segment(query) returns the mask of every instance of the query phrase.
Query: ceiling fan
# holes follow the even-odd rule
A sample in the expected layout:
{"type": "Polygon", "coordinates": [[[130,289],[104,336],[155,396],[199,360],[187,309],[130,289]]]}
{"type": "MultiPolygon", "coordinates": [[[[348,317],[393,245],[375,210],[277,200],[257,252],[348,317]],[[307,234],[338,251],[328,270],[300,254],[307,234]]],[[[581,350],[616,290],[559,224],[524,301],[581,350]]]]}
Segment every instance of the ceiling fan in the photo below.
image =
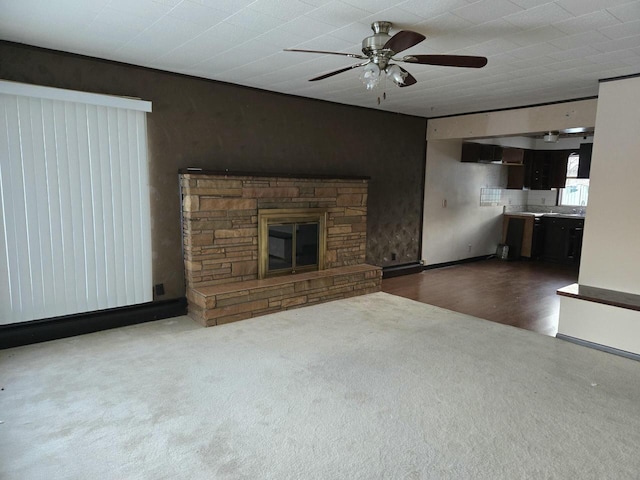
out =
{"type": "Polygon", "coordinates": [[[390,37],[389,33],[392,23],[387,21],[378,21],[371,24],[374,35],[365,38],[362,42],[362,55],[338,52],[295,49],[285,49],[285,51],[339,55],[364,60],[363,62],[321,75],[310,79],[309,81],[319,81],[356,68],[363,67],[362,79],[369,91],[377,86],[383,73],[400,87],[410,86],[418,81],[406,70],[393,62],[459,67],[478,68],[484,67],[487,63],[487,57],[456,55],[410,55],[395,59],[395,55],[414,46],[423,41],[426,37],[418,32],[403,30],[390,37]]]}

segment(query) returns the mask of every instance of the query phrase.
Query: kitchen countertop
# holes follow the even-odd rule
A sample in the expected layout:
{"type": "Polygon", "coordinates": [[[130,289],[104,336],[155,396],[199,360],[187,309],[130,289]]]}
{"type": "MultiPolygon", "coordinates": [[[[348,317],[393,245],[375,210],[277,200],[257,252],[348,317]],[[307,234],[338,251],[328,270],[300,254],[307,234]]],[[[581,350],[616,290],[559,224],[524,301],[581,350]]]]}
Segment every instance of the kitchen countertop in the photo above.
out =
{"type": "Polygon", "coordinates": [[[563,213],[551,213],[529,212],[505,212],[504,215],[517,216],[524,216],[543,217],[560,218],[581,219],[585,219],[585,214],[581,214],[577,213],[573,214],[563,213]]]}

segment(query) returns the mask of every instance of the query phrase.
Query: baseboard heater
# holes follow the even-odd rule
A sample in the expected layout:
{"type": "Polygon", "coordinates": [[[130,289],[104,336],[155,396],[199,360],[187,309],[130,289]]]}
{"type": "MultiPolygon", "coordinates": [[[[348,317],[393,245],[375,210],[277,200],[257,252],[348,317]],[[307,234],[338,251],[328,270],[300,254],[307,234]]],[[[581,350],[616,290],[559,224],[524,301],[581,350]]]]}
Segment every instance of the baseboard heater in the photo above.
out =
{"type": "Polygon", "coordinates": [[[479,261],[488,260],[496,256],[492,254],[490,255],[485,255],[474,257],[453,261],[446,262],[435,264],[425,265],[422,269],[427,270],[442,268],[470,263],[479,261]]]}
{"type": "Polygon", "coordinates": [[[79,335],[177,316],[186,315],[187,309],[187,303],[185,297],[175,299],[141,304],[98,311],[23,322],[0,326],[0,349],[4,349],[79,335]]]}
{"type": "Polygon", "coordinates": [[[383,279],[389,278],[421,272],[423,269],[423,265],[418,262],[414,262],[412,263],[383,267],[383,279]]]}

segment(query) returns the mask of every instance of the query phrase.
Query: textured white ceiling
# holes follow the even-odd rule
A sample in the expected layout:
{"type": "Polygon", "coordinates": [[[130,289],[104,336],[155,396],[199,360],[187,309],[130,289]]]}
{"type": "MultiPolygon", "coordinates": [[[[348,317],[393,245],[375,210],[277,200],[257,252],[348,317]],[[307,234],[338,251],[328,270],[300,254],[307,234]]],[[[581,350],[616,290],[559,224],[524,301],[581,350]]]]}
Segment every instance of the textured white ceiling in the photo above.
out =
{"type": "Polygon", "coordinates": [[[12,41],[198,76],[262,89],[360,106],[429,117],[541,103],[597,95],[599,79],[640,73],[640,1],[615,0],[165,0],[0,0],[0,38],[12,41]],[[394,22],[391,35],[403,28],[423,33],[428,39],[403,54],[454,54],[487,56],[489,65],[481,69],[471,69],[404,64],[419,83],[402,89],[388,82],[386,89],[387,99],[378,107],[376,92],[365,91],[357,69],[317,82],[308,82],[309,78],[356,63],[347,57],[281,51],[285,48],[316,49],[360,53],[362,39],[371,34],[370,23],[379,20],[394,22]]]}

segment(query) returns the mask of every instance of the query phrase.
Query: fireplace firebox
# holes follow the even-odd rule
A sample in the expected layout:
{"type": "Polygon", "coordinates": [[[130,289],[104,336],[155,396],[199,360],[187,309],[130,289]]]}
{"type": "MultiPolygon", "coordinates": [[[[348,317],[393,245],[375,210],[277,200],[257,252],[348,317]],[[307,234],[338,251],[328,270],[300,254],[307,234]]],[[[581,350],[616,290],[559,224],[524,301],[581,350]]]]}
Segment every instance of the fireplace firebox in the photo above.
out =
{"type": "Polygon", "coordinates": [[[258,214],[258,279],[281,275],[285,275],[325,269],[326,237],[326,210],[314,208],[298,208],[294,209],[259,209],[258,214]]]}

